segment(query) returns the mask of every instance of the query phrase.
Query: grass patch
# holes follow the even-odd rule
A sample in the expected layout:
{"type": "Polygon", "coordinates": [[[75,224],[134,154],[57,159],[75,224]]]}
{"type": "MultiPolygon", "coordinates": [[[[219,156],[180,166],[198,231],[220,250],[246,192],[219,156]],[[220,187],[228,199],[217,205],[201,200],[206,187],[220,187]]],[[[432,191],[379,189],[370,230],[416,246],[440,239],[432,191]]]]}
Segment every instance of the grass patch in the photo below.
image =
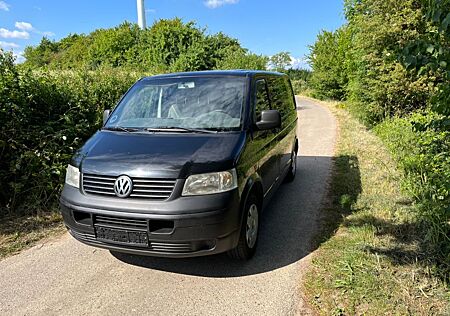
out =
{"type": "Polygon", "coordinates": [[[309,300],[319,313],[325,315],[353,315],[357,314],[372,315],[441,315],[450,313],[450,294],[448,286],[440,279],[435,277],[421,246],[420,224],[413,200],[403,194],[400,187],[402,176],[381,140],[335,103],[329,107],[338,118],[340,129],[330,195],[330,204],[325,208],[322,233],[319,240],[321,244],[313,258],[311,267],[306,276],[304,285],[306,294],[309,300]]]}
{"type": "Polygon", "coordinates": [[[44,238],[61,234],[65,231],[61,215],[56,212],[50,212],[35,216],[16,218],[3,218],[0,223],[0,260],[11,255],[16,254],[25,249],[31,247],[44,238]]]}

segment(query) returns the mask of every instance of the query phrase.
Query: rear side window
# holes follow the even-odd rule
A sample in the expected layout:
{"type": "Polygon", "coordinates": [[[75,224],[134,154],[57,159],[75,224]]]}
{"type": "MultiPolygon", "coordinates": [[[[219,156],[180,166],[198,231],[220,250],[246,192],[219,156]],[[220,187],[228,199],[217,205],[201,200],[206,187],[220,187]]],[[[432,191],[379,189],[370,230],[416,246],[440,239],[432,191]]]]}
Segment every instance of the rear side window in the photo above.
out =
{"type": "Polygon", "coordinates": [[[256,121],[255,122],[260,120],[262,111],[271,109],[270,108],[270,103],[267,88],[266,83],[264,79],[263,79],[256,81],[256,90],[255,111],[255,117],[256,121]]]}
{"type": "Polygon", "coordinates": [[[286,126],[294,120],[296,119],[296,113],[294,101],[292,91],[287,77],[280,76],[269,77],[268,81],[270,96],[272,103],[272,107],[280,112],[282,120],[282,127],[286,126]]]}

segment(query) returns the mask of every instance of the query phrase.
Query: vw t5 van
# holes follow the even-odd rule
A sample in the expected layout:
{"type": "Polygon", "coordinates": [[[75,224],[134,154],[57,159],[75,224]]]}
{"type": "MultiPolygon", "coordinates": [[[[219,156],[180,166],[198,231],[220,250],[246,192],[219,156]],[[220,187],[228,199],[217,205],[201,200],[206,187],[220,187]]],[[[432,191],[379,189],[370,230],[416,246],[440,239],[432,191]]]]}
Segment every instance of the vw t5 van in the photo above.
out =
{"type": "Polygon", "coordinates": [[[194,72],[160,75],[141,79],[132,86],[112,111],[105,110],[103,126],[76,153],[67,168],[65,185],[59,202],[65,224],[73,237],[84,243],[118,252],[167,257],[186,257],[228,252],[233,257],[245,260],[251,258],[257,246],[262,211],[283,180],[292,181],[296,173],[296,157],[299,146],[296,134],[297,118],[295,99],[288,76],[279,73],[237,70],[194,72]]]}

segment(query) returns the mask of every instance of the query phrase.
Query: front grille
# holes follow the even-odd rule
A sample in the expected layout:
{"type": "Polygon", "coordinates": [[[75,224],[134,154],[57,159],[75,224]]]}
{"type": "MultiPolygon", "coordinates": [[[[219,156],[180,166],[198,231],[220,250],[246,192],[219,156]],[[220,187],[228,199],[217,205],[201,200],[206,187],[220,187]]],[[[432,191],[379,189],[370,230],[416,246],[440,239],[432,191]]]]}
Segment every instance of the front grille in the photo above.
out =
{"type": "MultiPolygon", "coordinates": [[[[130,198],[139,198],[156,200],[160,200],[160,201],[168,199],[172,193],[177,179],[162,179],[140,178],[131,178],[133,183],[133,189],[129,197],[130,198]]],[[[115,196],[114,188],[114,184],[117,178],[116,176],[111,176],[88,174],[83,174],[82,179],[83,188],[84,192],[91,194],[115,196]]]]}
{"type": "Polygon", "coordinates": [[[125,230],[132,229],[143,230],[147,231],[147,220],[143,219],[131,218],[126,218],[110,216],[100,215],[95,215],[94,220],[94,224],[100,226],[123,229],[125,230]]]}

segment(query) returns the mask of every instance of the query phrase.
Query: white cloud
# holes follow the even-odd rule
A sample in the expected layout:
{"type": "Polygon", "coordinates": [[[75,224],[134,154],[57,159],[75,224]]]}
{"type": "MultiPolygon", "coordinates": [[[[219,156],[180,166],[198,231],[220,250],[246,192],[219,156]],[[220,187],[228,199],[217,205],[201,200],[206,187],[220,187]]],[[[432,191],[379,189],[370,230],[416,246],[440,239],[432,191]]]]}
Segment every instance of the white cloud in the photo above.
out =
{"type": "Polygon", "coordinates": [[[14,48],[18,48],[21,47],[17,44],[12,42],[6,42],[0,41],[0,47],[5,48],[3,49],[14,48]]]}
{"type": "Polygon", "coordinates": [[[9,9],[10,5],[3,1],[0,1],[0,10],[9,11],[9,9]]]}
{"type": "Polygon", "coordinates": [[[47,31],[41,31],[35,28],[34,28],[32,24],[27,22],[21,22],[17,21],[19,22],[15,22],[15,27],[20,30],[22,31],[26,31],[35,33],[41,35],[49,37],[51,37],[55,35],[53,32],[47,31]]]}
{"type": "Polygon", "coordinates": [[[15,22],[15,27],[20,30],[25,31],[30,31],[34,30],[34,29],[31,23],[25,22],[15,22]]]}
{"type": "Polygon", "coordinates": [[[150,13],[156,13],[156,9],[146,9],[145,12],[150,13]]]}
{"type": "Polygon", "coordinates": [[[209,8],[214,9],[222,6],[228,4],[235,4],[239,2],[239,0],[207,0],[203,3],[209,8]]]}
{"type": "Polygon", "coordinates": [[[0,28],[0,38],[9,38],[24,39],[28,39],[29,37],[29,33],[25,31],[16,31],[18,30],[11,31],[7,29],[3,28],[0,28]]]}
{"type": "Polygon", "coordinates": [[[302,57],[296,58],[291,56],[291,63],[290,68],[297,69],[302,69],[307,68],[309,67],[307,62],[306,58],[302,57]]]}

